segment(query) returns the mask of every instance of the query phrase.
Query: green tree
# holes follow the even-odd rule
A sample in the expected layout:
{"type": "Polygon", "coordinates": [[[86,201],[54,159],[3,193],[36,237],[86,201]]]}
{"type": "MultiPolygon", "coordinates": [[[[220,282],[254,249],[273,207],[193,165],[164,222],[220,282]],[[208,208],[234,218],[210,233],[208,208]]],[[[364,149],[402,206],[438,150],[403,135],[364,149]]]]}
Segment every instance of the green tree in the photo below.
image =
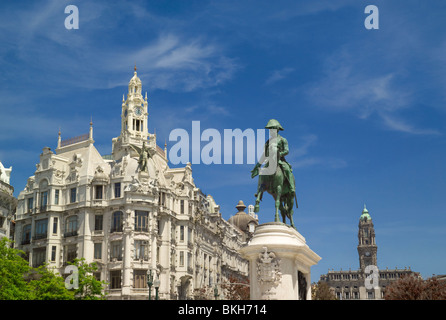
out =
{"type": "Polygon", "coordinates": [[[30,271],[29,263],[23,258],[24,252],[18,250],[10,247],[10,241],[6,238],[2,238],[0,241],[0,300],[23,300],[30,299],[31,296],[27,281],[26,281],[24,276],[30,271]]]}
{"type": "Polygon", "coordinates": [[[106,282],[97,280],[93,274],[97,269],[96,263],[87,264],[84,258],[75,260],[73,264],[78,268],[78,278],[79,288],[72,290],[68,290],[65,285],[65,281],[63,277],[49,269],[46,265],[35,268],[31,268],[28,261],[23,258],[25,252],[11,248],[9,239],[3,238],[0,241],[0,300],[92,300],[105,299],[106,295],[104,289],[106,282]]]}
{"type": "Polygon", "coordinates": [[[31,279],[28,285],[31,292],[31,299],[36,300],[74,300],[74,292],[70,291],[66,288],[64,279],[59,274],[52,271],[48,269],[46,265],[43,265],[38,268],[34,270],[33,274],[30,275],[31,279]]]}
{"type": "Polygon", "coordinates": [[[94,274],[98,269],[96,262],[90,263],[86,263],[84,258],[79,259],[75,259],[71,264],[76,266],[78,269],[78,288],[74,290],[74,295],[76,300],[105,300],[107,293],[105,293],[104,288],[107,284],[105,281],[101,281],[97,280],[94,274]]]}

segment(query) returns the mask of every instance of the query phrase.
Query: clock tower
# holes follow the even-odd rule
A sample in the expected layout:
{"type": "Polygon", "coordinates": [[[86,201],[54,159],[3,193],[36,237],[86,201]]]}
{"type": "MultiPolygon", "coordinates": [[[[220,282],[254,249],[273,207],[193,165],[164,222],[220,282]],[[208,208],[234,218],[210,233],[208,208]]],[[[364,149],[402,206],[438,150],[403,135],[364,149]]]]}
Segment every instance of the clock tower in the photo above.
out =
{"type": "Polygon", "coordinates": [[[368,211],[364,204],[364,208],[360,217],[359,224],[358,239],[359,243],[357,248],[359,256],[360,267],[363,271],[367,265],[372,265],[377,266],[377,246],[375,242],[375,233],[373,223],[368,211]]]}
{"type": "Polygon", "coordinates": [[[122,103],[121,126],[121,136],[129,139],[128,143],[134,143],[138,144],[142,141],[147,141],[148,135],[148,111],[147,92],[144,99],[142,95],[142,84],[140,79],[137,75],[136,67],[135,65],[133,77],[129,81],[127,99],[123,98],[122,103]]]}
{"type": "Polygon", "coordinates": [[[123,94],[121,110],[121,131],[119,137],[113,138],[112,141],[112,155],[114,160],[118,160],[129,153],[133,157],[139,156],[134,147],[140,148],[144,145],[149,148],[151,154],[156,151],[156,135],[148,133],[148,110],[147,91],[144,98],[142,94],[142,83],[140,79],[137,75],[136,67],[135,65],[133,77],[129,80],[127,98],[123,94]]]}

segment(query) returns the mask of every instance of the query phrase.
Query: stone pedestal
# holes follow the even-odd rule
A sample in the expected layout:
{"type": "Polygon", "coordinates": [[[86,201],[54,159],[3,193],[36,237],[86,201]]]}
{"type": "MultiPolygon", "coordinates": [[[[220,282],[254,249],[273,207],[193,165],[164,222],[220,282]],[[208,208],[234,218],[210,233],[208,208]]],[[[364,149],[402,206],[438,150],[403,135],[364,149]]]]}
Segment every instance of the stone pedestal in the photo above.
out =
{"type": "Polygon", "coordinates": [[[311,300],[311,274],[310,267],[318,263],[321,258],[308,247],[303,236],[293,228],[277,221],[260,225],[257,227],[251,240],[246,247],[241,248],[241,255],[249,261],[250,294],[251,300],[311,300]]]}

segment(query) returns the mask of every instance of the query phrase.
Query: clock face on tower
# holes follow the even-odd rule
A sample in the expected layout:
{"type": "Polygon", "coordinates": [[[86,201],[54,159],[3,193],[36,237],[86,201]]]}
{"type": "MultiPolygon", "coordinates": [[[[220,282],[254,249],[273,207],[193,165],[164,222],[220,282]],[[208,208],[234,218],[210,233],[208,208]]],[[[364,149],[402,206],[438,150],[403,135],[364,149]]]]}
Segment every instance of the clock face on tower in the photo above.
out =
{"type": "Polygon", "coordinates": [[[142,113],[142,109],[140,107],[136,107],[134,110],[135,114],[138,116],[140,116],[142,113]]]}
{"type": "Polygon", "coordinates": [[[368,251],[366,251],[365,254],[365,256],[369,257],[370,256],[370,252],[368,251]]]}

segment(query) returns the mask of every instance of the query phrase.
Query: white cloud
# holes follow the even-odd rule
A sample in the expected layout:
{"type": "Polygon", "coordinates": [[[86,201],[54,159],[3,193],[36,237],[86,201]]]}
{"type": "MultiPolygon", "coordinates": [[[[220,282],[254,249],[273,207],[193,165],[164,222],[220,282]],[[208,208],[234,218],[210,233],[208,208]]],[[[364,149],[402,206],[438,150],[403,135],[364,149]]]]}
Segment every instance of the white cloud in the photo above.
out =
{"type": "Polygon", "coordinates": [[[325,73],[318,81],[306,86],[306,95],[309,100],[318,107],[337,112],[346,112],[353,113],[361,119],[367,119],[373,114],[377,115],[381,122],[387,129],[414,134],[437,134],[437,130],[420,129],[400,117],[399,112],[412,107],[414,98],[409,88],[399,84],[404,78],[396,71],[388,72],[377,70],[373,68],[367,69],[362,66],[363,61],[355,57],[353,53],[344,48],[326,59],[325,66],[325,73]]]}
{"type": "Polygon", "coordinates": [[[131,74],[133,65],[137,63],[139,76],[148,78],[144,85],[149,85],[152,90],[159,89],[181,92],[188,92],[217,86],[231,79],[239,67],[235,60],[225,55],[225,48],[223,44],[216,44],[201,35],[187,36],[167,18],[156,18],[137,5],[124,6],[120,4],[107,6],[90,3],[79,5],[80,26],[78,30],[65,30],[64,21],[67,15],[63,12],[66,4],[57,1],[52,1],[43,6],[30,6],[19,9],[8,15],[4,13],[0,14],[0,39],[3,45],[0,49],[0,61],[5,62],[4,67],[7,72],[4,77],[10,79],[20,77],[19,73],[10,71],[15,69],[13,62],[4,58],[12,53],[18,58],[21,66],[28,67],[27,75],[34,81],[46,81],[49,86],[53,84],[66,88],[73,86],[91,89],[106,89],[126,85],[129,79],[122,79],[123,72],[131,74]],[[120,44],[109,40],[105,25],[111,30],[122,30],[117,26],[122,22],[123,16],[134,15],[136,11],[140,13],[132,22],[139,34],[150,31],[151,37],[132,37],[139,40],[132,45],[120,44]],[[122,14],[117,19],[113,19],[113,15],[118,11],[122,14]],[[42,78],[51,73],[51,78],[42,78]]]}
{"type": "Polygon", "coordinates": [[[291,149],[289,154],[286,158],[293,168],[300,168],[316,166],[320,166],[332,169],[337,169],[342,168],[347,166],[347,162],[342,159],[326,156],[322,157],[310,155],[310,149],[315,146],[316,146],[318,138],[315,134],[309,134],[301,138],[302,142],[303,143],[291,149]]]}
{"type": "Polygon", "coordinates": [[[440,132],[436,130],[428,129],[422,129],[416,128],[412,125],[407,123],[403,120],[401,119],[395,118],[391,115],[390,114],[380,113],[380,116],[383,120],[385,126],[389,129],[397,131],[403,132],[420,135],[436,135],[440,134],[440,132]]]}
{"type": "Polygon", "coordinates": [[[286,77],[295,70],[292,68],[287,67],[279,70],[275,70],[271,75],[265,82],[266,85],[270,85],[285,78],[286,77]]]}
{"type": "Polygon", "coordinates": [[[188,92],[217,86],[231,79],[239,67],[234,59],[224,56],[222,47],[211,43],[205,43],[197,38],[184,38],[171,33],[160,35],[157,40],[149,43],[137,50],[124,49],[118,52],[104,56],[99,64],[105,69],[119,71],[119,78],[107,85],[110,87],[126,85],[126,80],[122,80],[122,72],[126,72],[129,66],[136,63],[138,67],[138,77],[148,79],[144,84],[152,90],[159,89],[180,92],[188,92]]]}

